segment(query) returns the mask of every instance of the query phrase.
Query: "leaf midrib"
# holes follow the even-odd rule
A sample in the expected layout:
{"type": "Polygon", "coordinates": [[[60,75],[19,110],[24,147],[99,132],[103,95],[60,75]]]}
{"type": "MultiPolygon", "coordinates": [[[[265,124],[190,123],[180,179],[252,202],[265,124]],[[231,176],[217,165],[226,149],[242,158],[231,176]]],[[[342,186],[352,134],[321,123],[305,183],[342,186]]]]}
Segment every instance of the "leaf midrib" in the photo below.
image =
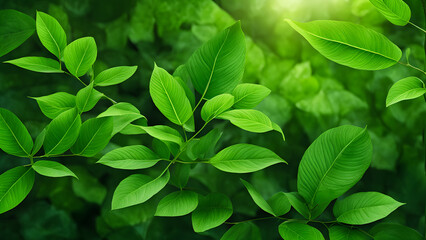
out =
{"type": "Polygon", "coordinates": [[[86,44],[86,47],[83,53],[83,55],[80,60],[79,64],[77,65],[75,74],[78,75],[79,75],[78,72],[83,61],[87,52],[88,48],[89,48],[89,44],[86,44]]]}

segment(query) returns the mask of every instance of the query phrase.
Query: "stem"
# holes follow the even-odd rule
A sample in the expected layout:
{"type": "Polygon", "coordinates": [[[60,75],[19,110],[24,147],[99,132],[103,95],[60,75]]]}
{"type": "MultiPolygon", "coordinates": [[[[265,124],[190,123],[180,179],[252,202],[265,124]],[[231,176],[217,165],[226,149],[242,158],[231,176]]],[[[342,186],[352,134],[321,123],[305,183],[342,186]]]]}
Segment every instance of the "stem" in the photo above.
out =
{"type": "Polygon", "coordinates": [[[31,165],[35,164],[34,163],[33,157],[31,156],[29,157],[31,165]]]}
{"type": "Polygon", "coordinates": [[[408,23],[421,31],[425,33],[426,33],[426,30],[422,28],[411,22],[408,22],[408,23]]]}
{"type": "Polygon", "coordinates": [[[225,224],[230,224],[234,225],[247,222],[262,220],[273,219],[278,218],[273,216],[272,216],[270,217],[266,217],[260,218],[250,219],[242,221],[236,222],[225,222],[225,224]]]}
{"type": "Polygon", "coordinates": [[[49,155],[35,156],[31,157],[36,159],[40,158],[56,157],[76,157],[81,155],[75,154],[64,154],[62,155],[49,155]]]}
{"type": "Polygon", "coordinates": [[[111,98],[104,94],[103,95],[104,97],[111,101],[113,105],[116,104],[117,104],[117,102],[111,98]]]}
{"type": "Polygon", "coordinates": [[[375,237],[364,230],[360,228],[357,228],[358,230],[371,238],[375,239],[373,238],[375,237]]]}
{"type": "Polygon", "coordinates": [[[421,72],[425,75],[426,75],[426,72],[421,69],[414,66],[408,63],[405,63],[398,61],[399,64],[406,66],[421,72]]]}

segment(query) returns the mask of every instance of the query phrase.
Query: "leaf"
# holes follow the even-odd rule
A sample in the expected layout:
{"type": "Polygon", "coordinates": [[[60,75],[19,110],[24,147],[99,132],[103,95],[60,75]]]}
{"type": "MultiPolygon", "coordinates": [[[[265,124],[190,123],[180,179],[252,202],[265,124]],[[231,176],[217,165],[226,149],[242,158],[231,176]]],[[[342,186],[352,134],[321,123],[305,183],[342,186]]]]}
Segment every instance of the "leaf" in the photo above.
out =
{"type": "Polygon", "coordinates": [[[291,192],[289,193],[285,193],[292,207],[299,213],[304,217],[307,219],[310,219],[310,214],[309,209],[303,198],[299,193],[295,192],[291,192]]]}
{"type": "Polygon", "coordinates": [[[22,57],[22,58],[6,61],[5,62],[5,63],[9,63],[28,70],[37,72],[46,73],[62,73],[61,67],[59,62],[55,60],[49,58],[39,57],[22,57]]]}
{"type": "Polygon", "coordinates": [[[391,223],[380,223],[371,228],[369,232],[374,238],[374,240],[399,240],[403,239],[416,240],[424,240],[424,237],[420,235],[417,231],[411,228],[402,225],[391,223]]]}
{"type": "Polygon", "coordinates": [[[43,46],[53,54],[60,59],[62,58],[64,50],[67,45],[67,40],[65,32],[57,20],[53,17],[45,13],[37,11],[36,18],[36,26],[37,34],[43,46]]]}
{"type": "Polygon", "coordinates": [[[154,179],[146,175],[139,174],[135,174],[128,177],[122,181],[120,183],[114,192],[112,200],[112,210],[123,208],[139,204],[144,202],[148,200],[164,188],[168,182],[170,177],[169,170],[163,175],[154,179]]]}
{"type": "Polygon", "coordinates": [[[268,203],[253,186],[253,185],[246,181],[242,179],[240,179],[248,191],[251,197],[256,204],[257,205],[263,210],[268,213],[274,216],[277,216],[274,212],[270,205],[268,203]]]}
{"type": "Polygon", "coordinates": [[[105,148],[105,147],[109,142],[113,128],[113,122],[112,118],[91,118],[84,122],[81,126],[80,133],[75,143],[71,148],[71,152],[77,155],[88,157],[92,157],[105,148]]]}
{"type": "Polygon", "coordinates": [[[146,131],[149,135],[160,140],[170,142],[177,143],[175,144],[181,145],[183,141],[182,137],[178,131],[170,127],[163,125],[157,125],[155,126],[138,126],[141,128],[146,131]]]}
{"type": "Polygon", "coordinates": [[[109,152],[102,157],[97,163],[99,163],[111,167],[119,169],[133,170],[140,169],[149,168],[153,166],[162,159],[158,155],[148,148],[142,145],[131,145],[133,146],[128,146],[115,149],[109,152]]]}
{"type": "Polygon", "coordinates": [[[101,98],[102,98],[103,94],[93,88],[93,83],[92,81],[89,85],[79,91],[76,96],[76,105],[79,111],[82,112],[90,111],[97,103],[101,98]]]}
{"type": "Polygon", "coordinates": [[[321,20],[304,23],[295,22],[290,20],[286,20],[290,25],[294,29],[302,35],[316,50],[329,59],[337,63],[357,69],[368,70],[378,70],[387,68],[397,63],[402,55],[402,51],[393,43],[383,35],[375,31],[354,23],[326,20],[321,20]]]}
{"type": "Polygon", "coordinates": [[[195,210],[198,204],[198,194],[194,192],[190,191],[178,191],[170,194],[163,198],[159,203],[156,211],[155,216],[159,216],[172,217],[183,216],[190,213],[195,210]]]}
{"type": "Polygon", "coordinates": [[[32,166],[33,169],[38,173],[45,176],[50,177],[64,177],[69,176],[74,177],[78,179],[78,177],[69,169],[65,166],[60,163],[53,161],[40,160],[35,162],[32,166]]]}
{"type": "Polygon", "coordinates": [[[53,119],[46,129],[46,134],[44,144],[45,156],[56,155],[61,154],[68,150],[75,142],[78,138],[81,125],[81,120],[80,116],[75,108],[62,112],[57,118],[53,119]]]}
{"type": "Polygon", "coordinates": [[[18,117],[10,111],[4,108],[0,108],[0,148],[5,152],[11,155],[22,157],[26,157],[30,156],[31,151],[33,147],[33,141],[29,133],[24,124],[20,121],[18,117]]]}
{"type": "Polygon", "coordinates": [[[167,71],[155,65],[151,78],[150,83],[149,89],[151,97],[154,103],[161,113],[172,122],[178,125],[183,126],[186,121],[192,116],[192,108],[183,88],[181,86],[167,71]]]}
{"type": "Polygon", "coordinates": [[[351,195],[343,200],[337,200],[334,206],[333,211],[334,215],[337,219],[337,221],[348,224],[357,225],[367,224],[384,218],[399,207],[405,204],[401,203],[388,196],[381,193],[375,192],[360,192],[351,195]]]}
{"type": "Polygon", "coordinates": [[[220,240],[260,240],[262,239],[261,234],[259,229],[255,224],[248,222],[244,222],[232,226],[222,237],[220,240]]]}
{"type": "Polygon", "coordinates": [[[399,26],[404,26],[410,21],[411,15],[411,11],[408,5],[402,0],[370,0],[370,1],[382,15],[392,23],[399,26]]]}
{"type": "Polygon", "coordinates": [[[209,100],[204,104],[202,109],[201,111],[201,115],[202,119],[206,122],[208,122],[214,119],[221,114],[230,108],[231,108],[234,103],[234,96],[233,96],[229,94],[222,94],[216,96],[209,100]]]}
{"type": "Polygon", "coordinates": [[[97,116],[97,118],[110,117],[114,118],[113,119],[113,129],[112,136],[124,129],[127,126],[132,122],[138,119],[142,118],[147,119],[142,115],[141,115],[139,110],[134,106],[129,103],[121,102],[116,104],[115,104],[110,107],[105,111],[97,116]]]}
{"type": "Polygon", "coordinates": [[[415,77],[407,77],[396,82],[390,89],[387,96],[386,101],[386,107],[388,107],[392,105],[401,101],[412,99],[414,99],[423,95],[426,94],[426,89],[424,83],[419,78],[415,77]]]}
{"type": "Polygon", "coordinates": [[[248,144],[237,144],[226,148],[221,151],[216,155],[209,161],[212,165],[222,171],[234,173],[245,173],[254,172],[265,168],[272,165],[279,163],[286,163],[283,159],[268,149],[254,145],[248,144]]]}
{"type": "Polygon", "coordinates": [[[66,111],[75,107],[76,105],[76,101],[75,96],[65,92],[58,92],[53,94],[45,96],[39,97],[33,97],[37,102],[40,108],[44,115],[51,119],[55,118],[62,113],[66,111]]]}
{"type": "Polygon", "coordinates": [[[9,170],[0,175],[0,214],[10,210],[17,206],[21,202],[24,200],[31,190],[34,182],[34,172],[31,168],[20,166],[9,170]]]}
{"type": "Polygon", "coordinates": [[[236,110],[231,110],[223,113],[218,116],[218,118],[228,120],[233,124],[238,127],[244,130],[257,133],[262,133],[274,130],[280,132],[285,140],[285,137],[281,129],[278,125],[274,123],[263,113],[257,110],[251,109],[234,109],[236,110]]]}
{"type": "Polygon", "coordinates": [[[190,176],[191,166],[188,164],[182,164],[176,163],[170,168],[171,174],[171,176],[170,183],[176,186],[181,190],[187,185],[190,176]]]}
{"type": "Polygon", "coordinates": [[[188,144],[187,151],[189,157],[195,160],[196,159],[203,159],[208,158],[210,154],[213,154],[214,148],[215,148],[217,143],[221,137],[223,133],[219,130],[215,128],[205,135],[198,139],[194,139],[188,144]]]}
{"type": "Polygon", "coordinates": [[[137,66],[118,66],[120,67],[115,67],[105,70],[102,72],[95,78],[94,83],[95,86],[109,86],[121,83],[125,81],[131,77],[136,71],[137,70],[137,66]]]}
{"type": "Polygon", "coordinates": [[[239,109],[250,109],[255,107],[256,106],[265,98],[271,93],[271,90],[264,86],[263,85],[247,83],[243,83],[236,86],[237,87],[233,90],[232,94],[235,98],[234,104],[233,107],[239,109]]]}
{"type": "Polygon", "coordinates": [[[279,225],[279,232],[281,237],[285,240],[324,240],[324,238],[320,231],[317,229],[304,223],[292,221],[288,221],[279,225]]]}
{"type": "Polygon", "coordinates": [[[275,194],[268,200],[268,202],[276,216],[281,216],[289,212],[291,208],[291,205],[288,199],[288,198],[284,192],[279,192],[275,194]]]}
{"type": "Polygon", "coordinates": [[[7,9],[9,10],[0,10],[0,22],[2,23],[2,27],[0,29],[0,43],[1,41],[0,50],[0,57],[1,57],[18,47],[22,44],[34,33],[35,29],[35,22],[33,18],[27,15],[17,11],[7,9]]]}
{"type": "Polygon", "coordinates": [[[206,98],[209,99],[220,94],[230,92],[234,89],[242,78],[244,69],[246,46],[244,34],[242,31],[240,22],[236,22],[236,23],[222,31],[199,48],[193,54],[185,65],[195,89],[206,98]]]}
{"type": "Polygon", "coordinates": [[[362,232],[356,229],[346,227],[342,226],[333,226],[328,229],[329,231],[330,240],[368,240],[372,239],[369,236],[362,232]]]}
{"type": "Polygon", "coordinates": [[[89,71],[96,60],[97,54],[97,49],[96,44],[94,38],[90,37],[83,37],[85,38],[80,38],[72,42],[67,46],[65,47],[63,60],[67,68],[71,74],[77,77],[83,76],[85,74],[89,71]]]}
{"type": "Polygon", "coordinates": [[[33,156],[40,150],[43,145],[46,133],[46,129],[43,129],[39,134],[36,139],[34,143],[33,150],[32,148],[31,156],[33,156]]]}
{"type": "Polygon", "coordinates": [[[232,203],[226,195],[219,193],[211,193],[204,197],[199,195],[199,201],[198,205],[196,209],[192,214],[192,222],[193,228],[195,232],[203,232],[216,227],[223,223],[232,215],[233,211],[232,203]]]}
{"type": "Polygon", "coordinates": [[[312,209],[319,204],[327,204],[334,199],[340,196],[348,190],[359,181],[370,164],[372,156],[372,144],[366,128],[363,129],[358,127],[346,125],[331,129],[320,135],[305,152],[299,166],[297,184],[298,191],[306,201],[310,209],[312,209]]]}

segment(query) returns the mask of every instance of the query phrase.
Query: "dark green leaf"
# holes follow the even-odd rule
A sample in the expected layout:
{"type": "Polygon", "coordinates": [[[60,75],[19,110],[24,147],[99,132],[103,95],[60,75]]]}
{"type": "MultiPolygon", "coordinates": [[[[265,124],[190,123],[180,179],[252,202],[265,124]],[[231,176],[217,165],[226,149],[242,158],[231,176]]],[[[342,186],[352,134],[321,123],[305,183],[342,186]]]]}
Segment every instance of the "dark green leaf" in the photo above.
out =
{"type": "Polygon", "coordinates": [[[18,47],[22,44],[34,33],[35,29],[35,22],[33,18],[27,15],[22,13],[15,10],[0,10],[0,21],[2,25],[0,29],[0,43],[1,41],[0,50],[0,57],[8,53],[18,47]]]}
{"type": "Polygon", "coordinates": [[[276,215],[271,207],[268,203],[261,195],[253,186],[253,185],[246,181],[242,179],[240,179],[248,191],[251,197],[256,204],[257,205],[263,210],[266,212],[267,212],[272,215],[276,216],[276,215]]]}
{"type": "Polygon", "coordinates": [[[246,223],[241,223],[234,225],[224,234],[220,240],[260,240],[262,239],[260,231],[258,227],[254,224],[249,222],[244,222],[246,223]]]}
{"type": "Polygon", "coordinates": [[[404,239],[415,240],[424,240],[424,237],[421,235],[415,230],[411,228],[402,225],[391,223],[381,223],[379,224],[374,226],[369,232],[374,238],[374,240],[400,240],[404,239]]]}
{"type": "Polygon", "coordinates": [[[279,232],[281,236],[284,240],[324,240],[324,238],[320,231],[317,229],[304,223],[298,222],[292,221],[294,222],[288,221],[279,225],[279,232]]]}
{"type": "Polygon", "coordinates": [[[33,141],[28,131],[24,125],[15,114],[8,110],[0,107],[0,148],[5,152],[9,154],[22,157],[26,157],[30,156],[31,151],[33,147],[33,141]]]}
{"type": "Polygon", "coordinates": [[[9,170],[0,175],[0,214],[10,210],[17,206],[21,202],[22,202],[31,190],[34,182],[34,172],[31,168],[20,166],[9,170]]]}
{"type": "Polygon", "coordinates": [[[198,205],[196,209],[192,214],[192,222],[193,228],[195,232],[203,232],[216,227],[223,223],[232,215],[233,211],[232,203],[226,195],[219,193],[211,193],[204,197],[199,195],[199,201],[198,205]]]}
{"type": "Polygon", "coordinates": [[[342,226],[333,226],[329,228],[329,232],[330,240],[368,240],[372,239],[369,236],[362,232],[356,229],[342,226]]]}

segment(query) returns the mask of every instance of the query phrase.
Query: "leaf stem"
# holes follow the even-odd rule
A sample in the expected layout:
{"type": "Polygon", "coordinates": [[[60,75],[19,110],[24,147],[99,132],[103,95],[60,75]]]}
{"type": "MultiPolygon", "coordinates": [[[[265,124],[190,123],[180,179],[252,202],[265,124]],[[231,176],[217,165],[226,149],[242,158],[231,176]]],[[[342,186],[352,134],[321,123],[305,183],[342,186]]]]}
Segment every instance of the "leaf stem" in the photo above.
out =
{"type": "Polygon", "coordinates": [[[40,158],[44,158],[55,157],[76,157],[81,155],[75,154],[62,154],[60,155],[49,155],[35,156],[31,157],[36,159],[40,158]]]}
{"type": "Polygon", "coordinates": [[[423,73],[425,76],[426,74],[426,72],[423,70],[408,63],[406,63],[398,61],[398,63],[404,66],[406,66],[416,70],[423,73]]]}
{"type": "Polygon", "coordinates": [[[411,22],[408,22],[408,23],[418,29],[426,34],[426,30],[422,28],[411,22]]]}

